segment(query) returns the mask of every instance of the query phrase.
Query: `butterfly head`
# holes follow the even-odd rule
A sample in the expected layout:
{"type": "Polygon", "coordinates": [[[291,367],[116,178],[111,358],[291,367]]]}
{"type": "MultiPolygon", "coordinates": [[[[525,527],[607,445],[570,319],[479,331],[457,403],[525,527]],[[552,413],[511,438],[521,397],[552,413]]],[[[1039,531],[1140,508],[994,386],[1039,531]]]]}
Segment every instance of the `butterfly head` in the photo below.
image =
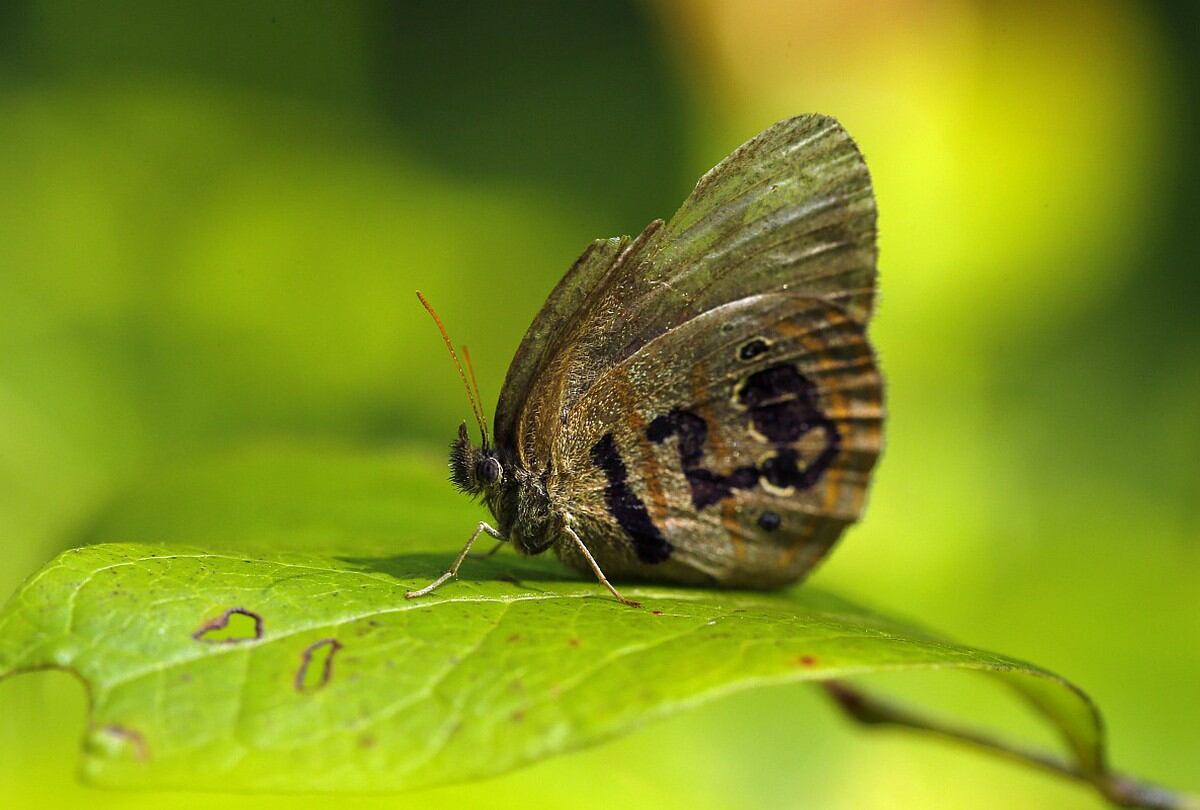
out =
{"type": "Polygon", "coordinates": [[[465,421],[460,425],[457,438],[451,445],[450,457],[451,481],[460,491],[472,495],[479,494],[504,482],[505,475],[503,465],[490,446],[475,447],[471,442],[465,421]]]}

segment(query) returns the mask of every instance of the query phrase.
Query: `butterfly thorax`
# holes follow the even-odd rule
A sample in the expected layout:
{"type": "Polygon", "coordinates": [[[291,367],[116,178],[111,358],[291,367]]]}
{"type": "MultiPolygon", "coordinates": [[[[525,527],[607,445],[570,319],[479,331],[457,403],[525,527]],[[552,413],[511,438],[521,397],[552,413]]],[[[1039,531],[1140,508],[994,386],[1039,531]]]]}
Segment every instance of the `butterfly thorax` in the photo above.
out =
{"type": "Polygon", "coordinates": [[[499,524],[497,528],[522,554],[539,554],[553,544],[561,529],[560,521],[553,512],[543,476],[526,469],[520,463],[515,454],[499,447],[471,445],[465,424],[460,426],[458,437],[451,446],[450,457],[451,480],[460,491],[475,496],[481,496],[499,524]]]}
{"type": "Polygon", "coordinates": [[[498,521],[500,530],[519,552],[531,555],[541,553],[553,545],[561,530],[561,521],[555,514],[542,477],[525,469],[515,462],[505,468],[505,482],[487,491],[484,498],[489,508],[498,521]]]}

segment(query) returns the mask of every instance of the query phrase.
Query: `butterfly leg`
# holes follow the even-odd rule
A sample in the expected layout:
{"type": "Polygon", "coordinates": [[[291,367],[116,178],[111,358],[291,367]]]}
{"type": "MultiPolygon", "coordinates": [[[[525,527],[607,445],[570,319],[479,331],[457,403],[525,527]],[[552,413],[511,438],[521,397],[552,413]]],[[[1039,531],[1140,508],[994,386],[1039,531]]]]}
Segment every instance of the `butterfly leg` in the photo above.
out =
{"type": "Polygon", "coordinates": [[[619,592],[609,581],[582,540],[569,524],[570,517],[566,515],[566,522],[563,527],[564,532],[570,537],[589,564],[597,578],[620,603],[636,608],[641,608],[641,603],[622,596],[619,592]]]}
{"type": "Polygon", "coordinates": [[[448,570],[430,584],[420,589],[406,592],[404,597],[411,599],[427,595],[450,579],[456,576],[462,563],[466,558],[472,546],[480,534],[485,532],[491,536],[501,541],[508,540],[499,531],[481,520],[476,529],[472,534],[463,548],[448,570]]]}

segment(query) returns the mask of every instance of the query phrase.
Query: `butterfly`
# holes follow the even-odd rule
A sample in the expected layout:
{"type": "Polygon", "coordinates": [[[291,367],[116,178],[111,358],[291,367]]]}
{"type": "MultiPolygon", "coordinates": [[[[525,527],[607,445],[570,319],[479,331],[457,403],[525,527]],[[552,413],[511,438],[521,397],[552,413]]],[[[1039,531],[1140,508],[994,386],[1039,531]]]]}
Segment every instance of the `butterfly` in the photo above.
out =
{"type": "Polygon", "coordinates": [[[498,525],[481,522],[445,574],[407,597],[422,597],[455,576],[476,539],[485,533],[530,556],[552,549],[566,565],[593,574],[621,603],[637,606],[609,578],[749,588],[775,588],[798,581],[822,559],[847,526],[859,518],[883,437],[883,383],[866,331],[876,287],[876,205],[865,160],[843,127],[829,116],[805,115],[780,122],[749,140],[704,175],[670,221],[654,220],[638,235],[592,241],[560,281],[528,329],[507,372],[490,435],[466,349],[467,375],[438,316],[418,292],[439,328],[467,391],[482,442],[474,446],[464,422],[450,450],[451,481],[463,492],[482,497],[498,525]]]}

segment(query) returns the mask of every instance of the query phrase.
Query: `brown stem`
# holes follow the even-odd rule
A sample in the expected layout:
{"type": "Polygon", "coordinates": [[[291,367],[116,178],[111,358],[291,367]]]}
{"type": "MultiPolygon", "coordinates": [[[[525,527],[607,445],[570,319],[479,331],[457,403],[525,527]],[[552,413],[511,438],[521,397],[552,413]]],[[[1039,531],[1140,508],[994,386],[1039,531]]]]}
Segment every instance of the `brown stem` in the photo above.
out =
{"type": "Polygon", "coordinates": [[[1076,764],[1047,752],[1014,744],[979,730],[923,715],[910,709],[876,697],[840,681],[832,680],[821,684],[839,707],[854,720],[868,726],[890,725],[930,733],[943,738],[965,743],[1023,764],[1032,765],[1063,777],[1090,784],[1115,806],[1153,810],[1200,810],[1200,798],[1174,792],[1121,775],[1109,774],[1097,776],[1084,771],[1076,764]]]}

